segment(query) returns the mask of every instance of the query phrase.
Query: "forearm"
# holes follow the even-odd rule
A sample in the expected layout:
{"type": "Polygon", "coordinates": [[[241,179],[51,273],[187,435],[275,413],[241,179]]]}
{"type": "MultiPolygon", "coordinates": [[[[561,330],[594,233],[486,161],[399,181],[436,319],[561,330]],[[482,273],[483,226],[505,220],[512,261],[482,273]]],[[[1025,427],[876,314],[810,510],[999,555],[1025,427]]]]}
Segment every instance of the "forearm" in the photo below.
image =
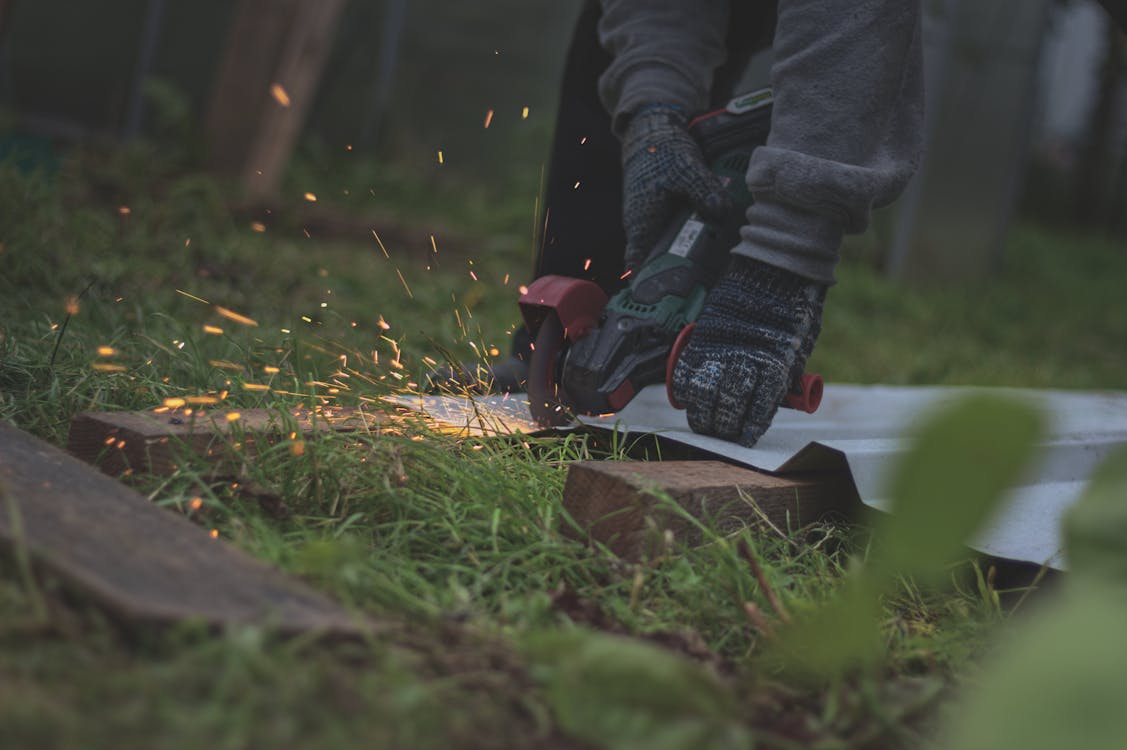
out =
{"type": "Polygon", "coordinates": [[[707,106],[714,72],[726,57],[725,39],[729,14],[729,0],[602,0],[603,16],[599,24],[600,41],[614,59],[600,80],[600,97],[613,118],[616,133],[621,134],[623,117],[645,103],[660,102],[682,107],[688,112],[701,111],[707,106]]]}
{"type": "Polygon", "coordinates": [[[772,72],[774,99],[771,133],[765,146],[755,150],[747,175],[756,203],[749,209],[738,252],[826,283],[831,283],[842,233],[863,231],[869,223],[871,210],[895,200],[915,170],[922,145],[922,63],[919,0],[780,0],[772,72]]]}

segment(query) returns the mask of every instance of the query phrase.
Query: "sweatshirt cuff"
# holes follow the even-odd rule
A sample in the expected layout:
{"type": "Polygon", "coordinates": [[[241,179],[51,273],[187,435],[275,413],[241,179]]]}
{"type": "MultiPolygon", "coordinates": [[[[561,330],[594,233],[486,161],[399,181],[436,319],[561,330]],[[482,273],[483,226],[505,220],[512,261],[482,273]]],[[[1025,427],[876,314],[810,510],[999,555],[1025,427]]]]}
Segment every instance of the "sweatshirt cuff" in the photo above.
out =
{"type": "Polygon", "coordinates": [[[615,101],[612,126],[616,136],[621,137],[630,115],[647,104],[660,103],[680,107],[691,115],[704,108],[706,95],[692,81],[675,68],[658,63],[638,63],[619,75],[616,90],[603,92],[615,101]]]}
{"type": "Polygon", "coordinates": [[[835,284],[835,270],[840,257],[839,251],[844,232],[841,222],[807,210],[771,200],[757,200],[747,211],[748,223],[740,229],[741,242],[732,250],[733,254],[749,257],[789,271],[821,284],[831,285],[835,284]]]}

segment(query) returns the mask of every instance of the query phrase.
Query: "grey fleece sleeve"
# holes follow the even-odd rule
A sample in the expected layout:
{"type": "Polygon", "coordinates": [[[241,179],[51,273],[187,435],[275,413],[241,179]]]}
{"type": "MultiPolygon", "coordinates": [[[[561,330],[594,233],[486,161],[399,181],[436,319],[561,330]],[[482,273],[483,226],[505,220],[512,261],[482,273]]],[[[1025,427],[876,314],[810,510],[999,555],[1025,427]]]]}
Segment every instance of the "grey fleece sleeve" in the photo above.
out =
{"type": "Polygon", "coordinates": [[[643,104],[658,102],[680,106],[690,113],[701,111],[708,105],[714,71],[726,58],[725,40],[729,14],[729,0],[602,0],[603,15],[599,23],[599,41],[612,57],[612,62],[600,78],[599,87],[603,104],[612,115],[616,134],[621,135],[624,117],[643,104]]]}
{"type": "Polygon", "coordinates": [[[863,231],[869,223],[871,209],[892,202],[900,193],[917,166],[923,139],[922,63],[919,0],[780,0],[771,77],[774,96],[771,132],[766,145],[755,150],[746,178],[756,202],[750,208],[735,251],[825,284],[833,283],[842,233],[863,231]]]}

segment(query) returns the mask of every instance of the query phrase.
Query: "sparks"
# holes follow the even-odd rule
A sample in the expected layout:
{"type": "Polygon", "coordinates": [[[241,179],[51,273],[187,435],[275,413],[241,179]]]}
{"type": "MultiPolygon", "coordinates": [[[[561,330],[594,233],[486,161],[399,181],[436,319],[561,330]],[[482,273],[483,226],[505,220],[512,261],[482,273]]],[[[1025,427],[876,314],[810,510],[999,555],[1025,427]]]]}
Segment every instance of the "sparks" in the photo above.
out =
{"type": "Polygon", "coordinates": [[[256,232],[261,233],[266,232],[266,227],[264,223],[255,221],[250,224],[251,229],[256,232]]]}
{"type": "Polygon", "coordinates": [[[216,360],[214,359],[207,362],[212,366],[221,369],[235,371],[241,371],[243,367],[233,362],[222,360],[216,360]]]}
{"type": "Polygon", "coordinates": [[[443,151],[438,149],[437,154],[437,163],[440,165],[444,164],[444,158],[443,151]]]}
{"type": "Polygon", "coordinates": [[[229,422],[234,422],[238,421],[241,417],[241,412],[230,412],[225,415],[226,420],[229,422]]]}
{"type": "Polygon", "coordinates": [[[185,398],[186,403],[194,405],[212,405],[218,403],[219,399],[214,396],[192,396],[185,398]]]}
{"type": "Polygon", "coordinates": [[[203,499],[199,497],[195,497],[190,500],[189,507],[194,511],[198,511],[202,507],[203,503],[203,499]]]}
{"type": "Polygon", "coordinates": [[[396,268],[396,273],[398,277],[405,289],[409,297],[409,298],[413,299],[413,294],[404,277],[398,268],[396,268]]]}
{"type": "Polygon", "coordinates": [[[478,277],[476,275],[474,271],[470,270],[469,274],[473,281],[478,281],[478,277]]]}
{"type": "Polygon", "coordinates": [[[123,372],[127,370],[125,366],[118,364],[96,362],[91,365],[92,369],[103,372],[123,372]]]}
{"type": "Polygon", "coordinates": [[[279,83],[272,83],[270,90],[271,95],[278,104],[283,107],[289,107],[291,103],[291,99],[283,86],[279,83]]]}
{"type": "Polygon", "coordinates": [[[117,350],[112,347],[107,345],[97,347],[97,352],[98,356],[105,357],[112,357],[117,355],[117,350]]]}
{"type": "Polygon", "coordinates": [[[386,258],[390,257],[387,250],[375,229],[370,229],[372,234],[386,258]]]}
{"type": "Polygon", "coordinates": [[[628,269],[620,276],[620,280],[624,280],[628,277],[633,273],[633,269],[628,269]]]}
{"type": "Polygon", "coordinates": [[[576,181],[573,187],[573,190],[577,190],[579,187],[581,183],[580,181],[576,181]]]}
{"type": "Polygon", "coordinates": [[[172,409],[182,408],[186,403],[185,399],[176,397],[171,397],[169,398],[165,398],[163,402],[164,406],[172,409]]]}
{"type": "Polygon", "coordinates": [[[304,193],[304,199],[309,202],[317,202],[317,198],[316,194],[308,191],[304,193]]]}
{"type": "Polygon", "coordinates": [[[530,111],[528,106],[524,106],[522,110],[521,117],[523,119],[527,119],[529,115],[529,111],[530,111]]]}
{"type": "Polygon", "coordinates": [[[218,529],[213,528],[209,531],[211,539],[217,539],[219,535],[218,529]]]}
{"type": "Polygon", "coordinates": [[[589,258],[587,260],[586,258],[583,268],[584,272],[585,271],[589,270],[590,267],[593,259],[589,258]]]}
{"type": "Polygon", "coordinates": [[[484,124],[484,128],[489,129],[494,113],[494,109],[489,109],[485,115],[484,124]]]}
{"type": "Polygon", "coordinates": [[[180,289],[176,289],[175,291],[180,294],[201,303],[206,304],[210,304],[208,301],[190,293],[180,289]]]}
{"type": "Polygon", "coordinates": [[[216,312],[222,316],[242,325],[257,327],[258,323],[254,320],[246,316],[240,314],[218,305],[215,305],[216,312]]]}
{"type": "Polygon", "coordinates": [[[123,205],[118,207],[118,213],[123,216],[127,216],[127,215],[131,214],[131,209],[128,205],[123,205]]]}
{"type": "Polygon", "coordinates": [[[276,374],[280,372],[279,367],[267,365],[263,367],[263,371],[268,374],[276,374]]]}
{"type": "Polygon", "coordinates": [[[524,285],[521,285],[518,287],[518,291],[522,296],[527,294],[528,292],[528,287],[524,285]]]}
{"type": "Polygon", "coordinates": [[[213,335],[221,335],[224,333],[224,329],[211,325],[206,325],[206,324],[202,326],[202,329],[205,333],[213,335]]]}
{"type": "Polygon", "coordinates": [[[386,322],[382,315],[378,317],[377,326],[383,330],[388,330],[391,328],[390,324],[386,322]]]}
{"type": "Polygon", "coordinates": [[[305,451],[305,445],[304,441],[297,440],[291,443],[290,448],[291,455],[298,457],[303,455],[305,451]]]}
{"type": "Polygon", "coordinates": [[[80,306],[76,296],[71,295],[66,298],[65,303],[65,308],[66,314],[71,316],[79,314],[80,306]]]}
{"type": "Polygon", "coordinates": [[[266,384],[248,383],[243,383],[242,385],[245,390],[254,391],[270,391],[270,386],[266,384]]]}

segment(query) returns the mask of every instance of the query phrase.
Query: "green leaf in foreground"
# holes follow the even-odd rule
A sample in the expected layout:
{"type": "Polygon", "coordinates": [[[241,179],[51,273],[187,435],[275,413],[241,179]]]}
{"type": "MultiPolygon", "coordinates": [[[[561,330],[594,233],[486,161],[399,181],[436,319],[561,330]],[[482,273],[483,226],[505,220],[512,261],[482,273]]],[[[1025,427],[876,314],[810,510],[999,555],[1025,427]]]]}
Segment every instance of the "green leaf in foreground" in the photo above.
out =
{"type": "Polygon", "coordinates": [[[1086,580],[1103,580],[1121,587],[1127,586],[1127,450],[1121,450],[1106,460],[1096,472],[1082,499],[1066,515],[1064,528],[1066,551],[1071,575],[1086,580]]]}
{"type": "Polygon", "coordinates": [[[952,707],[941,746],[953,750],[1056,750],[1063,748],[1083,748],[1087,750],[1120,750],[1127,741],[1127,649],[1123,649],[1123,636],[1127,631],[1127,606],[1119,592],[1091,585],[1062,598],[1052,610],[1039,613],[1038,618],[1023,624],[1028,627],[1014,634],[994,663],[988,664],[981,683],[952,707]]]}
{"type": "Polygon", "coordinates": [[[1076,747],[1088,750],[1110,750],[1124,747],[1127,736],[1127,649],[1122,648],[1127,626],[1127,476],[1127,452],[1119,452],[1103,463],[1086,492],[1066,517],[1066,549],[1072,570],[1063,595],[1015,632],[993,664],[987,665],[982,682],[953,708],[943,740],[945,747],[961,750],[1034,750],[1076,747]]]}
{"type": "Polygon", "coordinates": [[[1044,431],[1044,419],[1037,410],[1024,401],[976,393],[934,414],[920,429],[911,448],[893,472],[888,492],[893,504],[877,531],[880,550],[879,563],[888,574],[933,578],[953,558],[958,556],[969,538],[1001,503],[1004,491],[1016,483],[1032,456],[1034,447],[1044,431]]]}
{"type": "Polygon", "coordinates": [[[751,734],[737,720],[733,693],[717,677],[702,666],[669,651],[636,640],[578,629],[537,633],[525,639],[524,651],[534,666],[534,674],[546,686],[548,697],[560,726],[573,735],[598,747],[620,750],[697,750],[752,748],[751,734]]]}
{"type": "Polygon", "coordinates": [[[1043,430],[1043,420],[1037,411],[1022,401],[974,394],[934,414],[921,425],[912,445],[892,475],[889,492],[893,506],[876,530],[877,555],[848,579],[827,604],[799,620],[782,635],[782,653],[787,663],[801,674],[832,679],[857,666],[874,661],[881,654],[878,628],[879,598],[891,589],[897,576],[903,575],[926,579],[936,579],[950,559],[958,555],[966,541],[999,504],[1005,490],[1019,479],[1043,430]]]}

